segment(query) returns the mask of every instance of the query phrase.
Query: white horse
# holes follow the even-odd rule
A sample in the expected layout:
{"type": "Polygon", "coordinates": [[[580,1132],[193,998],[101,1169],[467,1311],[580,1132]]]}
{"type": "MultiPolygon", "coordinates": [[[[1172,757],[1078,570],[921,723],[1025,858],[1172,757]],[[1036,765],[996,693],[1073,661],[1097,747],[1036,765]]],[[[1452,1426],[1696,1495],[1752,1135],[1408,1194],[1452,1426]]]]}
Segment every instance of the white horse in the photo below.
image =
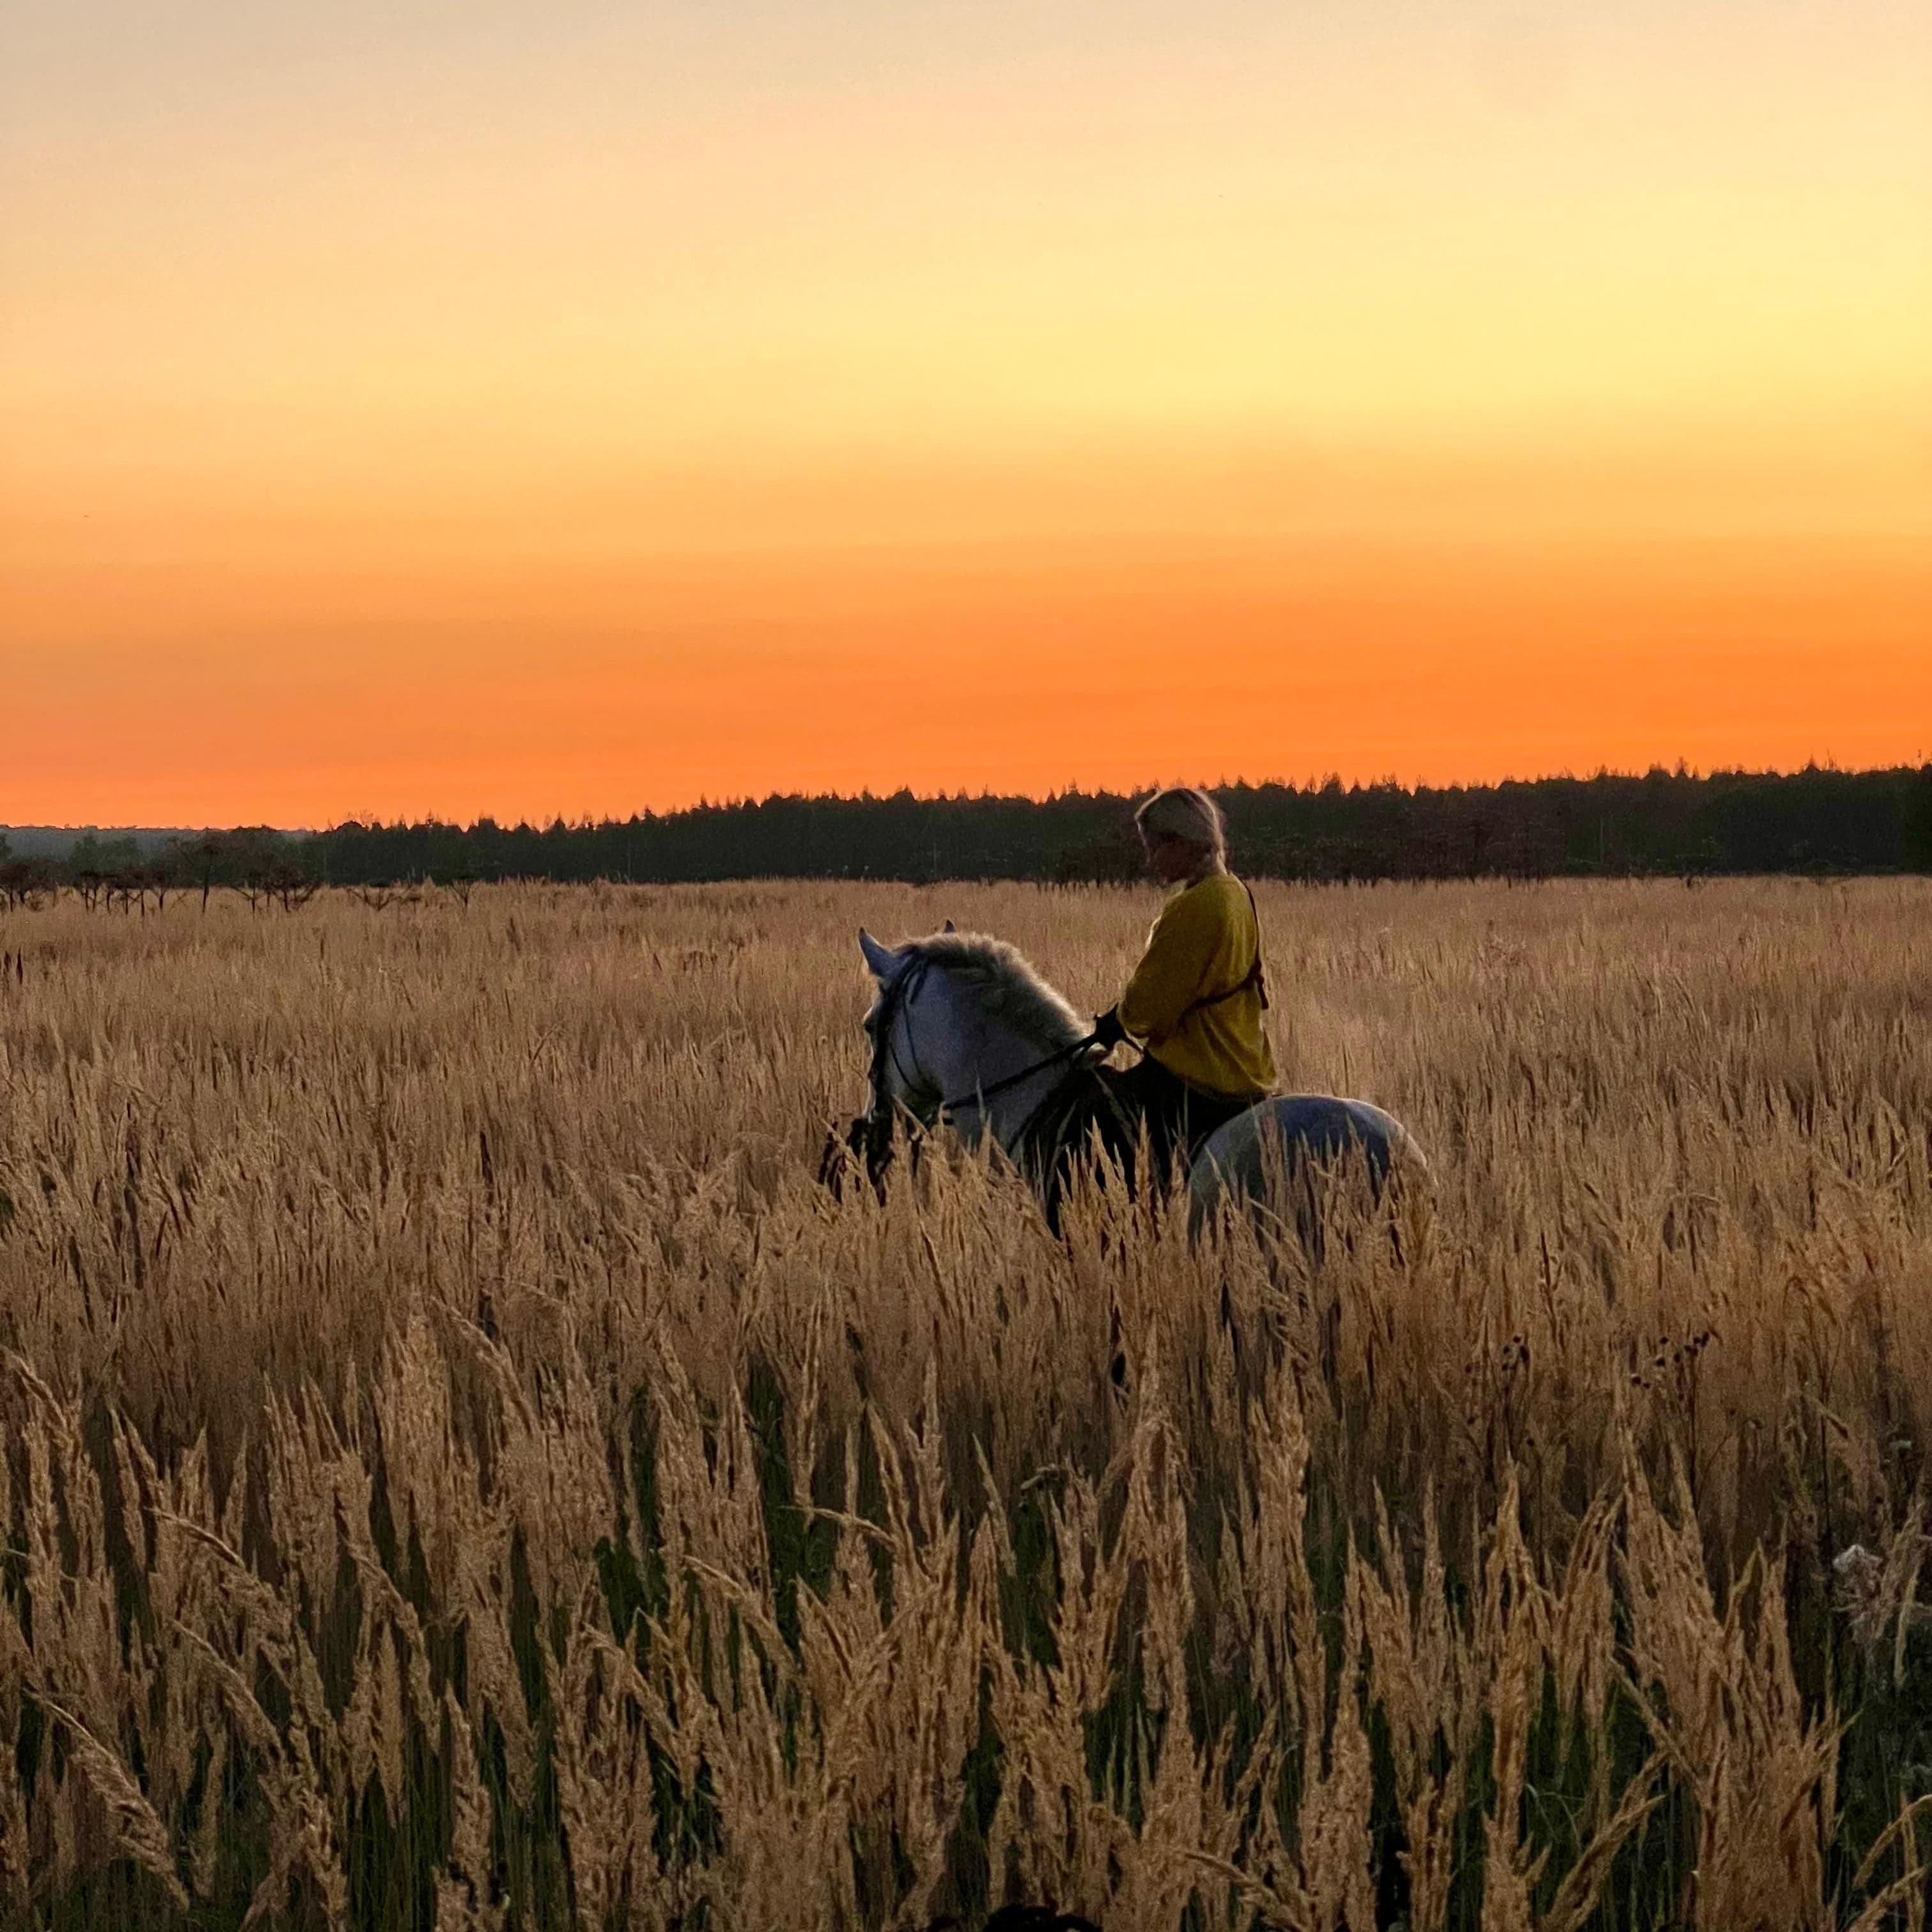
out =
{"type": "MultiPolygon", "coordinates": [[[[876,989],[865,1024],[872,1045],[870,1108],[854,1130],[886,1137],[902,1109],[929,1128],[944,1121],[976,1145],[990,1136],[1028,1175],[1050,1207],[1070,1136],[1095,1118],[1067,1100],[1082,1083],[1098,1098],[1100,1084],[1087,1071],[1095,1056],[1089,1027],[1013,947],[992,937],[944,932],[891,949],[861,930],[859,942],[876,989]]],[[[1266,1099],[1218,1129],[1200,1148],[1187,1176],[1193,1213],[1208,1214],[1230,1190],[1252,1201],[1265,1198],[1268,1175],[1359,1149],[1376,1190],[1394,1169],[1426,1172],[1426,1162],[1408,1130],[1384,1110],[1363,1100],[1300,1094],[1266,1099]]]]}

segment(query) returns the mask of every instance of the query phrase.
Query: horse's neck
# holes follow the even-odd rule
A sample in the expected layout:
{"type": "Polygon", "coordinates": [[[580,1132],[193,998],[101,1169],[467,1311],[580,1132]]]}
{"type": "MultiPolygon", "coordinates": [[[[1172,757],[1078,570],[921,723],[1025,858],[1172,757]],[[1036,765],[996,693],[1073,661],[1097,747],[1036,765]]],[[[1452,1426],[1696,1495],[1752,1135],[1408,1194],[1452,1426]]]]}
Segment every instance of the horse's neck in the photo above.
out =
{"type": "Polygon", "coordinates": [[[964,1138],[974,1144],[989,1133],[1010,1153],[1054,1084],[1066,1075],[1064,1060],[1042,1066],[1060,1052],[1058,1042],[1040,1041],[1002,1019],[955,1007],[946,1015],[952,1048],[946,1098],[954,1102],[953,1124],[964,1138]],[[1014,1083],[979,1100],[979,1092],[1011,1078],[1014,1083]]]}

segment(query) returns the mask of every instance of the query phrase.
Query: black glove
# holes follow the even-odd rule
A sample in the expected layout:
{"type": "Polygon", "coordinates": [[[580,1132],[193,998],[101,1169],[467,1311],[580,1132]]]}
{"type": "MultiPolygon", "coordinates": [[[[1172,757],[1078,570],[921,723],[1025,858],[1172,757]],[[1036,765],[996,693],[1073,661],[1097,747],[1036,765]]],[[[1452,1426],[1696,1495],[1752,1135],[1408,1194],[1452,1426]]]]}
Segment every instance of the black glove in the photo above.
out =
{"type": "Polygon", "coordinates": [[[1117,1006],[1096,1016],[1094,1030],[1095,1039],[1103,1049],[1109,1049],[1126,1040],[1127,1035],[1119,1018],[1117,1006]]]}

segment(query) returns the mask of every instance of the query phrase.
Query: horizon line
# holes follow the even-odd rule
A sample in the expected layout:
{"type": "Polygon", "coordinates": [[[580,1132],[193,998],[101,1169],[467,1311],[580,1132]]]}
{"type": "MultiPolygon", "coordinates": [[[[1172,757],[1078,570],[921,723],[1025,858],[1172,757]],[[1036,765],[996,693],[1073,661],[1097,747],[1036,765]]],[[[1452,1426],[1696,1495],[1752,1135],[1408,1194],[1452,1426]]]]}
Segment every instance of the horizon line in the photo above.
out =
{"type": "MultiPolygon", "coordinates": [[[[346,814],[322,826],[276,826],[265,821],[238,821],[228,826],[96,822],[56,824],[48,820],[0,822],[0,833],[118,834],[264,830],[287,836],[320,836],[353,826],[370,830],[435,826],[468,833],[485,824],[507,831],[592,828],[679,818],[701,813],[760,808],[774,804],[850,805],[908,801],[916,805],[986,802],[1046,805],[1074,797],[1131,800],[1162,788],[1156,782],[1120,790],[1074,783],[1043,791],[920,791],[908,783],[889,791],[776,791],[706,797],[662,809],[639,806],[625,814],[524,816],[508,824],[488,812],[470,819],[442,819],[433,808],[416,818],[346,814]]],[[[1642,770],[1601,766],[1585,774],[1568,770],[1494,779],[1410,783],[1393,774],[1348,780],[1333,772],[1298,781],[1278,776],[1186,781],[1211,794],[1275,790],[1299,792],[1396,790],[1412,796],[1427,793],[1498,791],[1510,787],[1663,778],[1699,783],[1723,778],[1790,778],[1814,773],[1857,778],[1913,772],[1932,768],[1932,760],[1922,750],[1912,759],[1893,764],[1846,767],[1828,757],[1788,766],[1694,766],[1681,758],[1670,766],[1657,760],[1642,770]]]]}

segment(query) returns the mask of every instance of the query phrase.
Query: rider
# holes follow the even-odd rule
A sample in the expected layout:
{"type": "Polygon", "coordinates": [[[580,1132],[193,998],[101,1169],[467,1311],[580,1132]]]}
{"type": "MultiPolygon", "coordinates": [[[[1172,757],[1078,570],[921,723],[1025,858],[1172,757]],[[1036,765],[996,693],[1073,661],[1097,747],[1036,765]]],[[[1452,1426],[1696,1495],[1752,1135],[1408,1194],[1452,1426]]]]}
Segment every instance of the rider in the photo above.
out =
{"type": "Polygon", "coordinates": [[[1179,1151],[1190,1162],[1208,1135],[1270,1092],[1276,1076],[1262,1016],[1267,1004],[1258,921],[1252,892],[1227,870],[1224,820],[1216,804],[1199,789],[1180,787],[1160,790],[1141,806],[1135,815],[1150,872],[1174,890],[1150,932],[1144,952],[1118,1005],[1096,1018],[1096,1036],[1109,1046],[1128,1038],[1143,1045],[1144,1058],[1114,1081],[1115,1096],[1145,1119],[1152,1154],[1162,1172],[1179,1151]]]}

